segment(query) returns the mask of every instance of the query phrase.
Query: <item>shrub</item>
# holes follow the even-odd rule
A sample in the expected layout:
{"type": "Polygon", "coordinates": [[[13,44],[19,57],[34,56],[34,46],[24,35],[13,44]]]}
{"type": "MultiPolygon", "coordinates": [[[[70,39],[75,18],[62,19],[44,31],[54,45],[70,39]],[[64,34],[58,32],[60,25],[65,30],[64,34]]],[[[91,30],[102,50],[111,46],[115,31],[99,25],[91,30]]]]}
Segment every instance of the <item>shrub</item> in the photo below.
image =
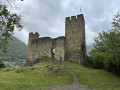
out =
{"type": "Polygon", "coordinates": [[[0,68],[4,68],[5,67],[4,63],[0,60],[0,68]]]}

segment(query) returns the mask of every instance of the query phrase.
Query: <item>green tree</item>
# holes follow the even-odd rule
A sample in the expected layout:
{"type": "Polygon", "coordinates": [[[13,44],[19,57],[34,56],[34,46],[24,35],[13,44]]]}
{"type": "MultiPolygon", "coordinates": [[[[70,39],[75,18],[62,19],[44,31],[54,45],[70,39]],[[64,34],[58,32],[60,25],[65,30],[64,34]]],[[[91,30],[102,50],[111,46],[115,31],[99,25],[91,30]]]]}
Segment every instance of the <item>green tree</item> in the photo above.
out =
{"type": "Polygon", "coordinates": [[[23,28],[21,21],[21,16],[16,14],[16,13],[11,14],[10,11],[8,11],[7,7],[5,5],[1,4],[0,5],[0,50],[1,48],[3,52],[6,53],[7,53],[8,39],[11,38],[12,34],[13,36],[13,32],[15,29],[16,27],[19,31],[20,30],[23,28]]]}
{"type": "Polygon", "coordinates": [[[94,45],[94,49],[89,52],[90,57],[92,57],[92,59],[95,64],[96,67],[97,65],[97,68],[101,68],[101,64],[102,66],[102,67],[112,71],[116,71],[120,72],[120,16],[118,12],[116,16],[115,14],[115,18],[113,18],[113,23],[112,21],[113,28],[110,30],[106,32],[104,31],[101,33],[99,33],[99,36],[94,38],[95,43],[92,45],[94,45]]]}

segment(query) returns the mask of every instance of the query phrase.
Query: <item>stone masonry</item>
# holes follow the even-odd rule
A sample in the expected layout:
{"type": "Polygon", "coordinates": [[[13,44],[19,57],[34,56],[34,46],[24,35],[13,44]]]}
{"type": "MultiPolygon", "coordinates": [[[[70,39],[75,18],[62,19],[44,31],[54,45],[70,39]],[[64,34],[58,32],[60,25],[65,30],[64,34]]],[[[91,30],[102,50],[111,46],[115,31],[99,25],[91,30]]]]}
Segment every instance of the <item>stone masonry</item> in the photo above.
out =
{"type": "Polygon", "coordinates": [[[43,37],[39,38],[40,37],[38,33],[36,31],[34,35],[32,32],[30,33],[29,34],[28,49],[26,63],[39,59],[43,57],[55,58],[55,59],[59,61],[60,60],[68,60],[76,62],[80,64],[82,64],[84,63],[84,59],[86,51],[85,34],[85,23],[84,19],[83,14],[80,14],[80,15],[68,17],[66,17],[65,24],[65,36],[61,36],[56,38],[47,37],[43,37]],[[55,55],[53,55],[53,48],[55,51],[55,55]]]}

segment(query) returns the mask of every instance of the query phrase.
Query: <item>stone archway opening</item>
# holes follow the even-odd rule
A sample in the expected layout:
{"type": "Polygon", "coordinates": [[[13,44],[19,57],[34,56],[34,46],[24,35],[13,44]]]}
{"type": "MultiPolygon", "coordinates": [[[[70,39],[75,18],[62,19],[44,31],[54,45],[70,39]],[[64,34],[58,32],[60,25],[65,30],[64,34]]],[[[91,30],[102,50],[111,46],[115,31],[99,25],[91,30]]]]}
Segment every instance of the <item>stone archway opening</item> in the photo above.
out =
{"type": "Polygon", "coordinates": [[[55,58],[55,48],[52,48],[51,53],[52,58],[55,58]]]}

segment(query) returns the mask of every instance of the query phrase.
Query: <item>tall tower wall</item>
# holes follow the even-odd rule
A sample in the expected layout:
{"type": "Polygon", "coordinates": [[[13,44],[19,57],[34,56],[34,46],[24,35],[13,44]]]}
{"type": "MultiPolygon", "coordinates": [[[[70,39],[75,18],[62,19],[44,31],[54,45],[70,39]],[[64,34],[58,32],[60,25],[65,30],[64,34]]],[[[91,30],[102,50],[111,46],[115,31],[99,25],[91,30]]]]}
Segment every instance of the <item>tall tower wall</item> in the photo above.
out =
{"type": "Polygon", "coordinates": [[[66,18],[65,25],[65,30],[66,44],[66,59],[77,62],[81,64],[83,63],[84,59],[84,54],[82,50],[81,51],[81,46],[84,45],[84,51],[86,51],[85,48],[85,43],[86,45],[85,40],[85,23],[83,15],[81,14],[82,15],[77,15],[77,17],[75,16],[70,17],[72,18],[68,17],[66,18]]]}

